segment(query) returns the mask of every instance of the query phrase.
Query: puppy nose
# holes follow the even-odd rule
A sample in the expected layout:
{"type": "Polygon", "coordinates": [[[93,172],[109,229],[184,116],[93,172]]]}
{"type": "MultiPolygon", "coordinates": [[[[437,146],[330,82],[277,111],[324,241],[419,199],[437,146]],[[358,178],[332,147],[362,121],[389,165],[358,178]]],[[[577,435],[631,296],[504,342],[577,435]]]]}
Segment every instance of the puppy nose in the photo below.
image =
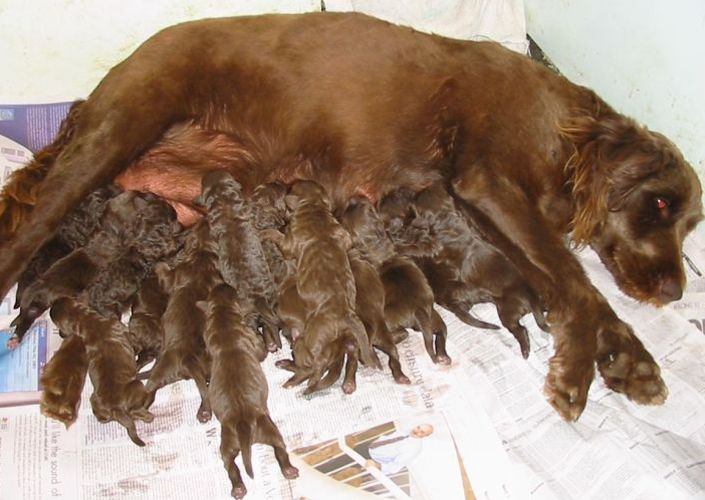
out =
{"type": "Polygon", "coordinates": [[[669,302],[679,300],[682,296],[683,291],[679,283],[676,279],[672,278],[665,278],[661,281],[660,290],[660,298],[665,302],[669,302]]]}

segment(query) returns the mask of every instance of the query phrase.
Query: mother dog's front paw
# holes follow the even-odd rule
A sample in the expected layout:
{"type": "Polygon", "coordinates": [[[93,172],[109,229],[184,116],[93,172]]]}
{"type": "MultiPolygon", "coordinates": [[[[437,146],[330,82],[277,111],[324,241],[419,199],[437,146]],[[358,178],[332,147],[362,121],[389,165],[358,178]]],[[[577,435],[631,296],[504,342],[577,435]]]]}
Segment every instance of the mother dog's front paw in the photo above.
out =
{"type": "Polygon", "coordinates": [[[544,392],[548,401],[563,418],[569,421],[576,421],[584,410],[587,400],[588,390],[594,376],[594,364],[592,360],[584,359],[580,360],[567,358],[558,354],[549,360],[549,371],[545,380],[544,392]]]}
{"type": "Polygon", "coordinates": [[[629,326],[623,323],[614,328],[610,329],[598,336],[598,352],[597,365],[605,383],[610,389],[624,394],[631,400],[639,404],[659,405],[664,403],[669,392],[660,374],[660,368],[638,338],[634,334],[629,326]]]}

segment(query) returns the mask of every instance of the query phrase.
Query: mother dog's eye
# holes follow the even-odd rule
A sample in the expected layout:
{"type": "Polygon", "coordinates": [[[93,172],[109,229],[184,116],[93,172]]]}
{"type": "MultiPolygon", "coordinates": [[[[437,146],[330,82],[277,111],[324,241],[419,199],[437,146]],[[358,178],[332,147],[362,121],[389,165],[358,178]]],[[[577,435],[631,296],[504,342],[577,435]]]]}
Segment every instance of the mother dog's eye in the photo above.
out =
{"type": "Polygon", "coordinates": [[[655,199],[655,203],[656,207],[660,210],[662,210],[666,208],[670,205],[669,201],[664,198],[660,197],[656,197],[655,199]]]}

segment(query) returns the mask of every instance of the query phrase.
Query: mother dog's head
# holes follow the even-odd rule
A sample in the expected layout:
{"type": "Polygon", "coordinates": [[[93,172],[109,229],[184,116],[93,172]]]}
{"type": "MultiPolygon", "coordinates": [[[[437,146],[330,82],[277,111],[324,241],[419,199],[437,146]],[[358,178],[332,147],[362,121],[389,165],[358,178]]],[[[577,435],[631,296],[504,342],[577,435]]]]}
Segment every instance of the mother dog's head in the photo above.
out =
{"type": "Polygon", "coordinates": [[[574,152],[566,166],[571,183],[576,212],[572,222],[573,240],[579,245],[588,244],[596,251],[623,291],[636,299],[660,305],[680,299],[686,282],[682,256],[682,241],[702,218],[701,185],[696,174],[672,142],[661,135],[639,126],[632,120],[616,113],[609,113],[596,118],[584,116],[562,126],[562,134],[573,144],[574,152]]]}

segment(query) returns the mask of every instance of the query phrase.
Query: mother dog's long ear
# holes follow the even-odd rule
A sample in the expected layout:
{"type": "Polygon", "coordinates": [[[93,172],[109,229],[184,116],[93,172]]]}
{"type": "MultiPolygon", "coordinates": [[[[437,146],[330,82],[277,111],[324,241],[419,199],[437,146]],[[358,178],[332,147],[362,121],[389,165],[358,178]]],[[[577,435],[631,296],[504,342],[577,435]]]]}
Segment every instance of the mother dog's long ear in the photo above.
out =
{"type": "Polygon", "coordinates": [[[573,152],[566,164],[566,172],[569,178],[576,207],[572,222],[573,240],[579,245],[588,244],[605,221],[609,211],[619,211],[629,194],[644,180],[666,166],[674,157],[674,148],[664,137],[636,124],[633,120],[617,113],[608,113],[596,118],[588,115],[575,118],[561,125],[560,132],[573,148],[573,152]]]}

